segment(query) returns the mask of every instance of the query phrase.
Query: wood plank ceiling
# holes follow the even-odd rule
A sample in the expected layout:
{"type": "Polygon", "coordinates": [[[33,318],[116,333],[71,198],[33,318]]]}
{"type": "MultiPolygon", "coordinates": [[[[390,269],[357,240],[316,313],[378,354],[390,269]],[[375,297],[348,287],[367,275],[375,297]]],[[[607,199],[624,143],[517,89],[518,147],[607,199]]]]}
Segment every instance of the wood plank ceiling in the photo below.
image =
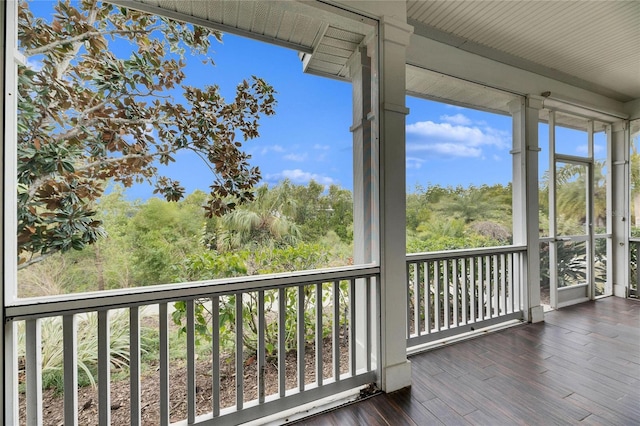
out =
{"type": "Polygon", "coordinates": [[[416,27],[416,33],[522,68],[625,102],[640,98],[640,2],[636,1],[458,1],[411,1],[407,2],[408,22],[416,27]]]}
{"type": "MultiPolygon", "coordinates": [[[[525,1],[463,0],[459,1],[409,0],[406,4],[409,23],[414,26],[416,34],[520,68],[542,75],[624,102],[640,98],[640,1],[525,1]]],[[[288,1],[249,1],[227,0],[205,1],[170,0],[110,0],[117,4],[154,12],[159,8],[170,17],[216,28],[222,31],[244,35],[297,50],[305,72],[348,80],[347,63],[358,47],[374,30],[373,20],[355,19],[323,3],[288,1]]],[[[407,89],[409,94],[508,114],[507,102],[515,97],[480,85],[458,80],[426,70],[407,66],[407,89]]]]}
{"type": "Polygon", "coordinates": [[[344,13],[336,15],[328,12],[326,5],[289,1],[240,1],[236,0],[198,1],[176,0],[112,0],[113,3],[154,13],[160,9],[169,17],[217,29],[221,31],[254,38],[299,51],[304,71],[345,80],[348,76],[347,62],[367,35],[373,32],[375,27],[369,24],[369,20],[359,20],[351,19],[344,13]]]}

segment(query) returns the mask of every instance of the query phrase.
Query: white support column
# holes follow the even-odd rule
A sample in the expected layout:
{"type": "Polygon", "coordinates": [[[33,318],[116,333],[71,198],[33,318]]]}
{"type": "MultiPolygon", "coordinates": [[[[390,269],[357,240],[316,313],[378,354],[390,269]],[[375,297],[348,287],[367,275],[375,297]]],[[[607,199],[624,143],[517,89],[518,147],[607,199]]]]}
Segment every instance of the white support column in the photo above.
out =
{"type": "MultiPolygon", "coordinates": [[[[586,224],[588,237],[586,249],[586,259],[595,259],[594,255],[595,251],[595,239],[594,232],[595,230],[594,197],[594,120],[587,120],[587,127],[588,151],[588,157],[592,160],[591,164],[588,168],[587,185],[585,189],[585,194],[587,219],[586,224]]],[[[587,291],[586,296],[591,300],[595,300],[595,294],[594,269],[593,260],[587,264],[586,273],[587,271],[587,291]]]]}
{"type": "Polygon", "coordinates": [[[354,212],[354,263],[368,263],[372,261],[371,242],[372,225],[371,221],[372,203],[372,140],[371,123],[368,118],[371,111],[371,60],[368,56],[366,47],[362,47],[359,52],[350,59],[349,67],[352,84],[353,124],[350,129],[353,136],[354,212]]]}
{"type": "Polygon", "coordinates": [[[3,359],[0,375],[0,395],[4,424],[18,424],[18,367],[17,344],[17,325],[13,322],[7,322],[4,316],[4,306],[15,299],[16,291],[17,261],[17,245],[16,241],[17,219],[16,207],[17,203],[16,177],[16,152],[17,76],[17,0],[0,2],[0,44],[3,48],[3,57],[0,72],[2,79],[2,87],[3,101],[0,105],[0,119],[3,123],[4,149],[0,152],[3,168],[0,178],[4,208],[1,214],[3,224],[0,228],[3,243],[0,252],[3,260],[2,265],[3,288],[0,294],[0,301],[2,309],[2,337],[0,341],[0,349],[3,359]]]}
{"type": "Polygon", "coordinates": [[[408,110],[405,105],[406,89],[405,59],[412,28],[403,21],[385,16],[380,20],[379,54],[379,129],[380,133],[379,146],[379,186],[381,293],[381,347],[380,384],[383,391],[390,392],[411,385],[411,367],[406,354],[406,203],[405,148],[405,121],[408,110]]]}
{"type": "MultiPolygon", "coordinates": [[[[7,384],[7,377],[5,377],[5,369],[7,365],[6,350],[11,348],[12,346],[5,347],[5,340],[11,336],[11,327],[6,323],[4,315],[4,307],[6,302],[4,297],[6,282],[5,278],[4,259],[4,243],[0,248],[0,254],[3,260],[1,263],[3,282],[3,286],[0,292],[0,300],[2,311],[2,326],[0,327],[2,335],[0,339],[0,353],[2,353],[2,363],[0,367],[0,384],[0,399],[2,418],[5,424],[11,424],[12,419],[10,415],[10,404],[5,396],[5,388],[10,388],[7,384]]],[[[1,26],[4,31],[0,31],[0,46],[6,46],[7,16],[6,10],[8,3],[4,2],[0,5],[0,20],[1,26]]],[[[3,56],[2,63],[0,67],[0,77],[2,77],[2,87],[3,99],[6,99],[6,89],[5,68],[8,60],[6,48],[2,50],[3,56]]],[[[4,188],[4,175],[6,166],[4,163],[4,150],[0,150],[0,159],[2,159],[3,166],[2,173],[0,173],[0,188],[4,188]]],[[[5,106],[6,101],[0,102],[0,119],[3,123],[2,134],[5,134],[4,118],[5,106]]],[[[0,228],[0,236],[4,242],[4,222],[5,218],[3,209],[0,213],[3,225],[0,228]]],[[[3,190],[3,200],[5,195],[3,190]]]]}
{"type": "Polygon", "coordinates": [[[532,97],[515,100],[510,105],[513,122],[513,219],[513,234],[514,244],[527,244],[527,260],[523,293],[523,308],[525,319],[530,322],[539,322],[544,320],[543,310],[540,304],[540,253],[539,232],[538,157],[539,153],[538,132],[538,120],[539,110],[542,106],[541,101],[532,97]]]}
{"type": "Polygon", "coordinates": [[[610,170],[611,179],[609,191],[611,195],[611,212],[608,218],[608,231],[612,236],[611,258],[612,264],[610,281],[613,287],[613,296],[627,297],[628,293],[630,276],[629,265],[630,205],[629,200],[630,144],[630,127],[628,121],[622,121],[607,127],[607,141],[610,152],[611,165],[610,170]]]}
{"type": "MultiPolygon", "coordinates": [[[[373,209],[372,198],[372,122],[372,80],[371,59],[368,55],[367,48],[363,46],[350,60],[348,64],[352,85],[353,124],[350,129],[353,136],[353,170],[354,182],[353,186],[354,214],[353,232],[354,244],[354,264],[372,263],[372,213],[373,209]]],[[[371,289],[367,288],[367,280],[359,279],[356,283],[356,292],[352,306],[355,304],[356,314],[356,339],[357,351],[356,369],[366,367],[367,358],[373,354],[367,354],[367,323],[372,320],[366,316],[367,310],[364,304],[367,294],[371,289]]]]}

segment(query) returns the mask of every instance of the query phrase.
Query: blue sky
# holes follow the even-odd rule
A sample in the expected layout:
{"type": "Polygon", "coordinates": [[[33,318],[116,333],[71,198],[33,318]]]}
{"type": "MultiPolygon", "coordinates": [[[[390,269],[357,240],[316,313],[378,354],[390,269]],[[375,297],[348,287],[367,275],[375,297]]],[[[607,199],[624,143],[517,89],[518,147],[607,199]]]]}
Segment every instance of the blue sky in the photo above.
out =
{"type": "MultiPolygon", "coordinates": [[[[244,142],[244,148],[252,157],[251,162],[261,169],[263,181],[272,185],[285,178],[302,185],[312,179],[325,185],[336,184],[351,189],[351,135],[349,131],[351,112],[351,84],[318,77],[302,73],[302,66],[296,52],[267,44],[225,34],[223,38],[223,44],[215,44],[213,57],[216,63],[214,68],[204,66],[197,59],[188,65],[186,85],[219,84],[224,96],[230,99],[234,94],[236,84],[253,75],[263,78],[276,88],[277,107],[275,116],[261,118],[259,130],[260,138],[244,142]]],[[[189,192],[197,188],[206,190],[211,180],[210,172],[201,164],[201,160],[189,153],[183,153],[171,166],[169,173],[183,184],[189,192]]],[[[142,185],[129,191],[144,199],[151,189],[142,185]]]]}
{"type": "Polygon", "coordinates": [[[510,152],[512,143],[511,130],[512,123],[510,117],[415,98],[407,97],[407,105],[410,110],[406,128],[407,186],[409,190],[417,185],[438,184],[444,186],[492,184],[508,184],[511,179],[511,157],[510,152]]]}
{"type": "MultiPolygon", "coordinates": [[[[218,83],[228,96],[232,95],[235,84],[251,74],[265,78],[278,91],[276,115],[261,120],[260,138],[246,143],[245,148],[252,156],[252,162],[261,169],[264,182],[273,185],[285,177],[298,184],[305,184],[311,179],[326,185],[333,183],[352,190],[352,136],[348,129],[352,125],[351,85],[345,82],[304,74],[296,52],[264,43],[225,34],[222,45],[214,45],[216,68],[203,70],[199,63],[188,69],[188,84],[218,83]]],[[[469,109],[408,97],[407,104],[411,111],[407,119],[407,187],[411,190],[417,185],[425,186],[429,184],[456,185],[509,183],[511,175],[511,118],[469,109]]],[[[197,160],[185,153],[172,167],[171,173],[185,185],[188,192],[199,187],[206,190],[206,169],[197,167],[197,160]]],[[[150,189],[138,187],[131,193],[144,198],[150,189]]]]}
{"type": "MultiPolygon", "coordinates": [[[[263,118],[260,123],[260,137],[245,143],[244,148],[252,157],[251,162],[262,170],[263,182],[273,185],[286,177],[297,184],[305,184],[312,179],[324,185],[336,184],[352,190],[352,138],[349,128],[352,124],[351,85],[345,82],[304,74],[297,52],[260,42],[225,34],[222,43],[213,42],[213,56],[216,66],[205,65],[197,58],[189,58],[185,83],[190,85],[219,84],[224,96],[232,98],[237,83],[253,75],[262,77],[276,88],[278,103],[275,116],[263,118]]],[[[406,119],[407,189],[412,191],[417,185],[426,186],[432,184],[461,186],[488,184],[508,184],[511,178],[511,117],[408,97],[407,102],[410,112],[406,119]]],[[[177,156],[170,169],[162,171],[181,182],[189,193],[198,188],[207,191],[212,179],[211,173],[194,154],[184,153],[177,156]]],[[[153,188],[146,183],[126,190],[129,199],[152,197],[153,188]]],[[[31,2],[33,11],[42,16],[50,16],[52,2],[31,2]]],[[[567,149],[578,154],[581,146],[572,142],[567,149]]],[[[570,133],[565,137],[562,129],[559,134],[566,140],[574,140],[570,133]]],[[[541,130],[541,145],[546,138],[546,131],[541,130]]],[[[541,154],[541,164],[547,163],[541,154]]]]}

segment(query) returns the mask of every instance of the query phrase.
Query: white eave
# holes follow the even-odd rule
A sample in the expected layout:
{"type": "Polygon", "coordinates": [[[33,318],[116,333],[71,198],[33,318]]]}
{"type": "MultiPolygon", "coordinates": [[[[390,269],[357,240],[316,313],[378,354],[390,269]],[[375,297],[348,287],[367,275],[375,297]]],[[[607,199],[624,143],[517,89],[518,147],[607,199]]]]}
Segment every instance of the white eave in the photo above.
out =
{"type": "MultiPolygon", "coordinates": [[[[640,1],[478,1],[474,0],[444,1],[426,0],[405,2],[396,0],[393,7],[406,7],[407,22],[415,28],[407,58],[407,88],[408,94],[506,113],[508,100],[518,95],[541,95],[546,92],[576,99],[614,112],[613,117],[640,118],[640,1]]],[[[348,80],[347,64],[350,58],[375,30],[375,21],[343,11],[366,4],[374,17],[376,8],[388,10],[388,3],[337,1],[329,2],[301,1],[175,0],[109,0],[113,3],[154,13],[240,35],[245,35],[296,50],[299,54],[304,72],[348,80]]]]}
{"type": "Polygon", "coordinates": [[[305,72],[341,79],[347,78],[348,72],[346,68],[347,62],[367,35],[374,32],[373,21],[366,19],[357,20],[349,18],[347,14],[331,13],[327,10],[332,8],[322,3],[290,1],[246,1],[228,0],[206,1],[172,0],[110,0],[114,4],[153,13],[161,13],[168,17],[238,35],[246,36],[299,51],[305,72]]]}

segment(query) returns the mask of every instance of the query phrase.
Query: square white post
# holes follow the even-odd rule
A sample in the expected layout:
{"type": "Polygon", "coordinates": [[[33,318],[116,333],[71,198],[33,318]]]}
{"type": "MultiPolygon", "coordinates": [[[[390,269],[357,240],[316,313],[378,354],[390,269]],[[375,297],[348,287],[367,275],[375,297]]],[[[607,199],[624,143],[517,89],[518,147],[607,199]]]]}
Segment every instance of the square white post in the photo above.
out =
{"type": "MultiPolygon", "coordinates": [[[[372,80],[371,59],[368,55],[366,47],[361,47],[348,63],[352,86],[353,124],[350,129],[353,136],[353,170],[354,182],[353,186],[354,214],[353,226],[354,252],[353,251],[354,264],[364,264],[372,262],[373,206],[373,179],[372,174],[373,162],[372,104],[372,80]]],[[[371,338],[367,334],[367,323],[372,319],[367,317],[366,301],[367,292],[372,292],[367,286],[367,280],[360,279],[356,281],[356,291],[351,304],[352,308],[356,309],[356,369],[361,369],[367,365],[367,358],[373,356],[375,361],[375,354],[367,354],[367,340],[371,338]]]]}
{"type": "Polygon", "coordinates": [[[533,97],[513,101],[510,105],[513,122],[513,187],[513,236],[514,244],[527,244],[527,260],[525,264],[522,307],[525,319],[530,322],[539,322],[544,320],[543,310],[540,304],[540,253],[539,232],[538,157],[539,153],[538,130],[538,120],[539,110],[542,106],[541,101],[533,97]]]}
{"type": "Polygon", "coordinates": [[[630,126],[628,121],[621,121],[607,127],[607,143],[611,165],[607,167],[611,178],[608,182],[609,187],[607,192],[611,197],[611,207],[608,211],[607,232],[612,234],[610,261],[610,275],[607,285],[612,285],[613,296],[628,297],[630,278],[630,248],[629,244],[630,228],[630,135],[630,126]]]}
{"type": "Polygon", "coordinates": [[[409,44],[413,28],[402,21],[384,16],[380,22],[378,74],[379,90],[379,200],[381,288],[380,298],[381,302],[381,346],[380,385],[384,391],[389,392],[411,385],[411,367],[406,355],[406,294],[407,290],[406,277],[406,201],[405,150],[405,121],[408,110],[405,105],[406,89],[406,49],[409,44]]]}
{"type": "Polygon", "coordinates": [[[4,46],[2,64],[0,71],[2,77],[3,101],[0,106],[0,116],[3,121],[4,150],[0,152],[3,168],[0,178],[5,209],[1,212],[3,224],[1,230],[3,244],[0,251],[4,260],[2,268],[3,286],[0,298],[2,305],[2,337],[0,341],[0,351],[3,355],[3,366],[0,372],[0,396],[4,418],[4,424],[18,424],[18,372],[17,349],[17,325],[13,322],[7,322],[4,316],[4,307],[15,300],[17,276],[17,217],[16,160],[17,152],[16,148],[17,132],[16,128],[17,118],[17,9],[17,1],[0,2],[0,46],[4,46]]]}

